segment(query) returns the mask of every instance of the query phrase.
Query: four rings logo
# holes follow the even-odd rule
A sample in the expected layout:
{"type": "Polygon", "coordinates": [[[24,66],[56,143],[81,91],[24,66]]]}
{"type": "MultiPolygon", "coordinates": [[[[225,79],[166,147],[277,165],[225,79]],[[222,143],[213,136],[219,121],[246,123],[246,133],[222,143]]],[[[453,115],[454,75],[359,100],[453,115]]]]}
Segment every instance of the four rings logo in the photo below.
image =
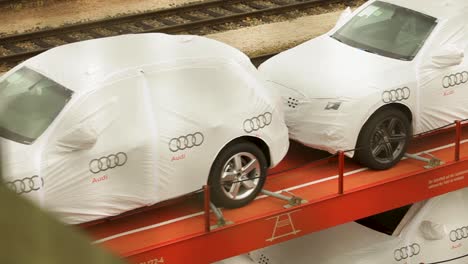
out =
{"type": "Polygon", "coordinates": [[[397,102],[409,99],[410,97],[410,89],[407,87],[402,87],[404,88],[399,88],[391,90],[385,91],[382,94],[382,100],[384,103],[388,103],[397,102]]]}
{"type": "Polygon", "coordinates": [[[44,185],[44,181],[43,178],[36,175],[34,175],[34,176],[21,179],[18,179],[10,182],[6,182],[6,187],[7,187],[17,194],[22,194],[40,190],[44,185]]]}
{"type": "Polygon", "coordinates": [[[197,133],[190,134],[176,138],[172,138],[169,142],[169,148],[172,152],[176,152],[180,150],[184,150],[190,148],[192,148],[196,146],[200,146],[204,141],[204,135],[200,132],[195,132],[197,133]]]}
{"type": "Polygon", "coordinates": [[[411,245],[399,248],[394,251],[394,259],[397,261],[401,261],[401,260],[409,258],[419,254],[421,249],[419,245],[420,244],[415,243],[411,244],[411,245]]]}
{"type": "Polygon", "coordinates": [[[255,117],[248,119],[245,120],[243,124],[244,131],[247,133],[250,133],[254,131],[257,131],[271,124],[272,120],[272,113],[268,112],[265,112],[265,113],[255,117]]]}
{"type": "Polygon", "coordinates": [[[452,87],[463,84],[468,82],[468,71],[465,71],[453,74],[452,74],[445,76],[442,80],[443,87],[446,88],[452,87]]]}
{"type": "Polygon", "coordinates": [[[106,171],[106,170],[115,168],[119,166],[123,166],[127,161],[127,157],[126,153],[122,152],[119,152],[119,153],[106,156],[91,160],[89,164],[89,169],[92,173],[96,174],[100,172],[106,171]]]}
{"type": "Polygon", "coordinates": [[[450,240],[453,242],[467,238],[468,238],[468,226],[463,226],[465,227],[458,228],[454,230],[450,231],[449,236],[450,240]]]}

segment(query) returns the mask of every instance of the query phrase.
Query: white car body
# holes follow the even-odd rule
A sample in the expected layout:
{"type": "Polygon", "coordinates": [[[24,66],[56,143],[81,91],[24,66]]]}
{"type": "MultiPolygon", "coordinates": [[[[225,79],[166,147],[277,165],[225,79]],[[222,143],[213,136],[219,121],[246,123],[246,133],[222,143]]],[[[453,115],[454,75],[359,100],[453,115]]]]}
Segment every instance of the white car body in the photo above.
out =
{"type": "MultiPolygon", "coordinates": [[[[0,78],[0,100],[3,106],[8,98],[2,98],[2,82],[23,68],[35,71],[61,85],[73,94],[58,115],[38,137],[28,142],[2,133],[1,142],[3,150],[3,174],[8,187],[20,194],[25,195],[59,216],[63,221],[73,224],[86,222],[110,216],[196,191],[206,184],[212,164],[220,151],[230,142],[241,137],[263,142],[268,147],[269,166],[276,166],[285,155],[289,145],[288,133],[282,115],[275,107],[276,102],[247,56],[238,50],[220,42],[197,36],[173,36],[162,34],[136,34],[85,41],[54,48],[22,63],[0,78]],[[260,119],[267,114],[268,123],[256,123],[254,128],[246,120],[260,119]]],[[[10,92],[6,83],[3,96],[10,92]]],[[[39,88],[38,94],[45,92],[39,88]]],[[[3,122],[9,122],[5,116],[3,122]]]]}
{"type": "Polygon", "coordinates": [[[412,205],[399,221],[391,235],[374,230],[355,222],[351,222],[268,247],[250,252],[249,254],[235,257],[218,262],[221,264],[249,264],[253,263],[276,264],[340,264],[344,263],[355,264],[418,264],[422,263],[426,264],[437,263],[464,264],[468,262],[468,226],[468,187],[421,202],[412,205]]]}
{"type": "MultiPolygon", "coordinates": [[[[336,32],[355,16],[379,15],[378,11],[373,14],[366,14],[366,8],[378,1],[370,1],[339,21],[336,27],[325,34],[275,56],[263,63],[259,69],[270,83],[271,87],[281,95],[285,111],[285,118],[291,138],[311,147],[334,153],[357,148],[358,135],[366,121],[379,109],[386,105],[392,104],[411,116],[413,134],[425,132],[452,123],[457,119],[468,119],[468,60],[463,58],[463,52],[468,55],[468,2],[464,0],[386,0],[381,1],[413,10],[436,19],[436,25],[414,58],[405,60],[374,54],[341,42],[331,37],[336,32]],[[447,61],[451,66],[446,66],[447,61]]],[[[346,155],[353,157],[354,151],[349,151],[346,155]]]]}

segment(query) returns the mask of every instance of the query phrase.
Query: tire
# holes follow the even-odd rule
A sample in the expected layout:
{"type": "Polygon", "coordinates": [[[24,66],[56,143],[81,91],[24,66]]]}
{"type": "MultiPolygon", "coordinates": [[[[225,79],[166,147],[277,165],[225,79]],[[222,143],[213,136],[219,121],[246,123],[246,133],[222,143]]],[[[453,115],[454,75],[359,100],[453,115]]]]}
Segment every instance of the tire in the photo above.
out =
{"type": "Polygon", "coordinates": [[[266,178],[267,166],[267,162],[264,154],[255,144],[245,141],[238,141],[229,144],[219,153],[212,166],[209,177],[209,184],[211,187],[211,200],[217,206],[227,208],[238,208],[247,204],[253,200],[262,189],[266,178]],[[239,172],[239,168],[244,168],[244,172],[239,172]],[[252,161],[252,166],[245,166],[252,161]]]}
{"type": "Polygon", "coordinates": [[[398,110],[390,108],[385,108],[373,114],[369,120],[365,124],[361,130],[357,143],[355,157],[357,161],[363,165],[376,170],[383,170],[391,168],[400,161],[407,149],[412,133],[411,124],[408,118],[405,114],[398,110]]]}

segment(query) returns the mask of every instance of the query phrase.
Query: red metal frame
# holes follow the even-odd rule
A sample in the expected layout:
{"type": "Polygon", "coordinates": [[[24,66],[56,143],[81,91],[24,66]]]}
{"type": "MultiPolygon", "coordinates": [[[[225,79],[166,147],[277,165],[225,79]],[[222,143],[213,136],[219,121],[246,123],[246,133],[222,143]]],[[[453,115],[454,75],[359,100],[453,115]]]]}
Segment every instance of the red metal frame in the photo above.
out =
{"type": "Polygon", "coordinates": [[[343,194],[344,180],[344,165],[345,167],[344,160],[345,160],[343,151],[339,151],[338,154],[338,173],[339,177],[338,186],[338,194],[343,194]]]}
{"type": "MultiPolygon", "coordinates": [[[[286,180],[293,182],[304,177],[328,180],[293,189],[296,195],[310,201],[304,204],[287,209],[283,209],[281,201],[270,198],[259,199],[247,206],[239,209],[223,211],[228,220],[233,219],[234,223],[211,231],[210,224],[213,220],[210,216],[210,186],[204,186],[204,195],[203,214],[180,220],[176,223],[161,220],[165,225],[146,228],[103,242],[102,244],[134,263],[144,264],[157,263],[163,258],[165,263],[208,263],[288,240],[312,232],[317,231],[405,205],[426,199],[468,186],[468,147],[462,148],[461,143],[462,136],[468,139],[468,133],[463,135],[462,124],[459,120],[455,124],[455,146],[434,151],[437,156],[443,157],[446,163],[433,169],[423,169],[420,161],[408,160],[400,162],[395,168],[385,171],[365,171],[350,162],[345,169],[345,155],[341,150],[338,154],[338,173],[335,178],[331,177],[336,171],[331,163],[322,162],[317,168],[304,166],[300,169],[288,171],[286,175],[275,175],[267,181],[267,188],[287,188],[280,183],[286,180]],[[349,174],[354,173],[353,177],[349,177],[344,185],[345,170],[349,174]],[[285,220],[287,224],[278,229],[276,223],[285,220]],[[184,233],[179,229],[188,229],[184,233]],[[320,175],[313,175],[316,170],[320,175]]],[[[130,231],[142,226],[132,226],[135,220],[122,218],[116,223],[98,226],[87,231],[97,239],[109,236],[113,232],[130,231]]],[[[151,223],[155,216],[148,214],[139,216],[138,221],[145,217],[144,224],[151,223]]]]}
{"type": "Polygon", "coordinates": [[[205,185],[204,188],[204,207],[205,225],[205,232],[210,232],[210,192],[210,187],[207,185],[205,185]]]}
{"type": "Polygon", "coordinates": [[[461,121],[458,120],[455,122],[456,126],[456,130],[455,147],[455,161],[459,161],[460,159],[460,146],[462,129],[461,121]]]}

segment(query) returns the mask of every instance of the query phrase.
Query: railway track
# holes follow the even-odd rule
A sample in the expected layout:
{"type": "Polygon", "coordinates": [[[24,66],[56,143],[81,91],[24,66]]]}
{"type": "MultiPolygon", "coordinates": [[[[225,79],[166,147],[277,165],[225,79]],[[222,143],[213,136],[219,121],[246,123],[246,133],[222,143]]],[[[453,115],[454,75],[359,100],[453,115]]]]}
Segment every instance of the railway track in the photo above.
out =
{"type": "Polygon", "coordinates": [[[246,18],[259,18],[263,20],[268,20],[268,16],[282,14],[295,10],[300,10],[339,2],[343,3],[352,2],[351,0],[210,0],[173,8],[138,14],[119,17],[43,30],[0,37],[0,64],[12,65],[57,46],[83,40],[133,33],[158,32],[176,34],[194,34],[203,35],[206,30],[224,31],[229,22],[242,24],[246,18]]]}

